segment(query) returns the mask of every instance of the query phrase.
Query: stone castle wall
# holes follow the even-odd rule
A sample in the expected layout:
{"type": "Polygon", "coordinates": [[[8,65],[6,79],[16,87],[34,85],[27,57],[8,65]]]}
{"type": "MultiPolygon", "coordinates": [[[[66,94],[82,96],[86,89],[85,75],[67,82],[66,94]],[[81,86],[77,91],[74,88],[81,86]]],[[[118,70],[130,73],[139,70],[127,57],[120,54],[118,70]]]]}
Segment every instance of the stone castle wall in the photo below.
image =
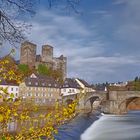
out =
{"type": "Polygon", "coordinates": [[[62,72],[63,78],[64,79],[66,78],[67,72],[67,58],[62,55],[59,57],[53,57],[53,47],[49,45],[43,45],[42,48],[42,54],[40,55],[36,55],[36,51],[37,47],[36,45],[30,42],[26,42],[28,41],[25,42],[21,44],[20,59],[20,64],[26,64],[31,68],[37,68],[39,64],[44,64],[50,68],[54,70],[60,70],[62,72]]]}

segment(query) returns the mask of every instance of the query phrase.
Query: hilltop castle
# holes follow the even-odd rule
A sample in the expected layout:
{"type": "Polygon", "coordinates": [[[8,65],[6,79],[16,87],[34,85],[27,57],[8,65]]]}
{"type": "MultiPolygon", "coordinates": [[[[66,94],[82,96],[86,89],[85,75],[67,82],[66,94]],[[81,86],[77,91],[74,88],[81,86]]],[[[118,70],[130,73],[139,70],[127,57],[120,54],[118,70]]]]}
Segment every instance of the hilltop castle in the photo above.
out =
{"type": "Polygon", "coordinates": [[[25,42],[21,44],[20,59],[20,64],[26,64],[31,68],[37,68],[39,64],[44,64],[50,68],[54,70],[60,70],[62,73],[64,79],[66,78],[67,72],[67,65],[66,67],[67,62],[67,58],[62,55],[59,57],[53,57],[53,47],[49,45],[43,45],[42,48],[42,53],[41,55],[37,55],[36,53],[37,45],[27,41],[25,41],[25,42]]]}

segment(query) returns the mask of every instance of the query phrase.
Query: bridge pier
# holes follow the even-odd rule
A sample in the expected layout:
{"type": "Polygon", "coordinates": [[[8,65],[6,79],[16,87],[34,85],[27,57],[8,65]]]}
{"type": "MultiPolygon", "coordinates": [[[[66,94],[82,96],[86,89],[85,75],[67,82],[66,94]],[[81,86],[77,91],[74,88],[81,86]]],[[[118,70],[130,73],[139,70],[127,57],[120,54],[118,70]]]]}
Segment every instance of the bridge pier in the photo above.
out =
{"type": "Polygon", "coordinates": [[[107,101],[103,110],[105,112],[112,114],[122,114],[126,113],[126,104],[125,103],[121,105],[121,109],[120,107],[121,101],[109,101],[111,100],[107,101]]]}

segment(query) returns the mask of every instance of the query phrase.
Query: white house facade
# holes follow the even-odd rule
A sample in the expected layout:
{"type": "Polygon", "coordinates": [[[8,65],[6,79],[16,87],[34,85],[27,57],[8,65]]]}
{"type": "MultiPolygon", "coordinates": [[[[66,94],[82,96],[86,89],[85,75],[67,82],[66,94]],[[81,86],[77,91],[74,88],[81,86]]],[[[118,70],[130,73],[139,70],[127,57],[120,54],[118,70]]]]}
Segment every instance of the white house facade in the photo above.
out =
{"type": "Polygon", "coordinates": [[[70,96],[79,94],[81,92],[81,88],[79,84],[74,80],[76,79],[66,78],[63,85],[62,84],[61,91],[61,96],[64,96],[62,97],[66,96],[70,96]]]}
{"type": "Polygon", "coordinates": [[[7,98],[8,98],[12,97],[13,99],[14,100],[19,97],[19,85],[15,84],[5,83],[7,82],[3,81],[0,83],[0,94],[4,96],[3,88],[7,93],[7,98]]]}

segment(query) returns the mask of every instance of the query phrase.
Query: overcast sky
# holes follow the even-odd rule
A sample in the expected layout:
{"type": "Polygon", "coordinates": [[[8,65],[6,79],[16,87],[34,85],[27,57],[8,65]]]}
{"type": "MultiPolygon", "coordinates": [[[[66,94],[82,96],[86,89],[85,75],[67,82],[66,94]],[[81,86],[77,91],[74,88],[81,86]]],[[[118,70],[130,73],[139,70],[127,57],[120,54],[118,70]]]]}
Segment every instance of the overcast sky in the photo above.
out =
{"type": "Polygon", "coordinates": [[[40,0],[40,4],[37,5],[37,12],[35,16],[27,20],[25,20],[33,25],[33,26],[28,37],[29,40],[38,45],[38,52],[40,54],[41,46],[45,44],[51,44],[54,48],[54,55],[58,56],[62,54],[68,58],[68,77],[78,77],[83,78],[88,81],[93,83],[110,81],[108,82],[126,81],[134,78],[135,76],[140,75],[140,0],[82,0],[82,1],[78,8],[81,13],[79,14],[70,13],[70,14],[66,11],[53,8],[48,10],[44,0],[40,0]]]}

